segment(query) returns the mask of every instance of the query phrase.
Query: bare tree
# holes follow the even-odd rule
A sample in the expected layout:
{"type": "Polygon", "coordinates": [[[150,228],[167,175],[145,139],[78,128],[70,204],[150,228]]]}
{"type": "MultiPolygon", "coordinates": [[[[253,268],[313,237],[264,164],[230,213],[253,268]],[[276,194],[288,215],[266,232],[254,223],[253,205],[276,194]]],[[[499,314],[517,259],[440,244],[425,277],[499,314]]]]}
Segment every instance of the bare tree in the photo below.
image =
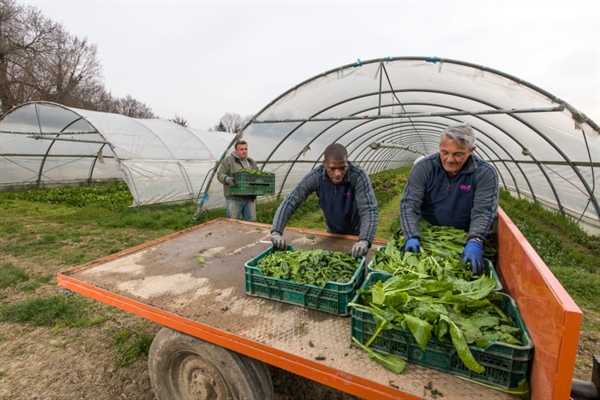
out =
{"type": "Polygon", "coordinates": [[[184,118],[177,115],[175,115],[174,118],[169,120],[184,127],[188,127],[189,126],[188,121],[184,118]]]}
{"type": "Polygon", "coordinates": [[[14,106],[24,102],[36,99],[39,94],[36,87],[37,81],[43,78],[45,74],[38,70],[36,60],[48,57],[51,50],[51,44],[57,29],[57,25],[46,18],[37,10],[31,7],[20,6],[13,0],[1,0],[0,5],[0,100],[2,109],[5,113],[14,106]]]}
{"type": "Polygon", "coordinates": [[[42,100],[54,102],[68,106],[107,112],[118,113],[137,118],[155,118],[151,108],[128,95],[124,98],[115,98],[104,88],[101,64],[98,57],[96,45],[88,42],[87,38],[81,39],[70,35],[61,24],[56,23],[47,18],[35,7],[18,5],[15,0],[0,0],[0,106],[3,113],[15,106],[28,101],[42,100]]]}
{"type": "Polygon", "coordinates": [[[47,74],[44,81],[38,83],[40,90],[40,99],[76,107],[90,107],[89,95],[101,84],[102,71],[97,55],[97,48],[95,44],[89,44],[87,39],[81,40],[67,34],[61,26],[56,32],[52,52],[48,58],[41,60],[39,69],[47,74]]]}
{"type": "Polygon", "coordinates": [[[221,118],[218,124],[217,124],[209,130],[216,131],[221,131],[233,133],[238,133],[243,129],[247,122],[251,120],[252,116],[243,117],[239,114],[235,113],[225,113],[221,118]]]}
{"type": "Polygon", "coordinates": [[[150,107],[143,103],[135,99],[132,96],[128,95],[124,98],[119,99],[117,105],[118,109],[118,113],[134,118],[156,118],[156,117],[150,107]]]}
{"type": "Polygon", "coordinates": [[[90,87],[90,92],[88,96],[89,101],[93,106],[89,107],[89,109],[102,112],[113,113],[119,113],[120,110],[119,105],[119,99],[113,97],[111,93],[106,91],[106,90],[102,84],[99,84],[94,87],[90,87]]]}

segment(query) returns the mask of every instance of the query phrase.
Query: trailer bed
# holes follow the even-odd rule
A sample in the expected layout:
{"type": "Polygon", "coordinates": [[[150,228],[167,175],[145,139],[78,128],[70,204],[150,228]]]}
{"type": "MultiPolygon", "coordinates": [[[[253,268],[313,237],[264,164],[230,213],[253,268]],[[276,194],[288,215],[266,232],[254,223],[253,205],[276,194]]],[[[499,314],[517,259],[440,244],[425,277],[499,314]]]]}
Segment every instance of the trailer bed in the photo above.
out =
{"type": "MultiPolygon", "coordinates": [[[[343,317],[246,294],[244,264],[270,247],[270,225],[223,219],[219,219],[62,272],[58,277],[59,285],[163,325],[221,346],[359,397],[374,399],[411,399],[432,398],[432,390],[437,390],[437,397],[445,400],[474,398],[515,399],[510,395],[463,379],[453,375],[410,363],[401,374],[395,374],[372,360],[361,350],[351,345],[350,317],[343,317]]],[[[287,228],[285,234],[289,244],[296,248],[309,249],[318,248],[334,251],[349,251],[356,237],[287,228]]]]}

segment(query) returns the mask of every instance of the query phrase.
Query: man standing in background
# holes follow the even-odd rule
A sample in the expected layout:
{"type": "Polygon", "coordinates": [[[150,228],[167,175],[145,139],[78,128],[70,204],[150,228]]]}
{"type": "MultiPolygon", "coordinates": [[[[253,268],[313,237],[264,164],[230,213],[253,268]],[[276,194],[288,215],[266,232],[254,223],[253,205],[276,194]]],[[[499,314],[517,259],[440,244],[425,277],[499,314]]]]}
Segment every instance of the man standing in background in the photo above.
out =
{"type": "Polygon", "coordinates": [[[242,140],[238,140],[235,144],[234,150],[231,154],[224,158],[220,165],[217,175],[217,180],[223,184],[223,189],[226,200],[226,217],[234,219],[241,219],[242,216],[245,221],[256,221],[256,195],[231,195],[230,187],[235,187],[236,184],[231,174],[235,172],[252,169],[257,171],[258,167],[254,160],[248,156],[248,146],[246,142],[242,140]]]}

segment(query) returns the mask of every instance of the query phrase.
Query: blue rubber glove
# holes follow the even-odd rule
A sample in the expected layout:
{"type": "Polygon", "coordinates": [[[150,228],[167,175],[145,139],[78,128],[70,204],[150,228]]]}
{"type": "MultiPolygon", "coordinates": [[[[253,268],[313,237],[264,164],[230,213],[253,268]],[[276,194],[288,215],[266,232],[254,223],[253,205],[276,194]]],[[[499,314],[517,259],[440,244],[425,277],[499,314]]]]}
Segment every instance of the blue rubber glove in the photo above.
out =
{"type": "Polygon", "coordinates": [[[271,243],[272,241],[274,247],[280,250],[285,250],[287,249],[287,245],[285,240],[281,235],[279,232],[273,231],[271,234],[271,243]]]}
{"type": "Polygon", "coordinates": [[[404,249],[405,252],[420,253],[420,240],[417,238],[411,238],[406,241],[406,243],[404,249]]]}
{"type": "Polygon", "coordinates": [[[231,187],[237,186],[236,185],[234,179],[231,177],[228,176],[225,178],[225,182],[231,187]]]}
{"type": "Polygon", "coordinates": [[[463,257],[462,262],[464,264],[471,263],[472,272],[476,275],[480,275],[483,271],[484,266],[483,255],[483,244],[473,240],[468,241],[461,255],[463,257]]]}
{"type": "Polygon", "coordinates": [[[365,240],[360,240],[354,244],[351,251],[351,255],[355,258],[358,259],[366,255],[368,251],[369,246],[369,242],[365,240]]]}

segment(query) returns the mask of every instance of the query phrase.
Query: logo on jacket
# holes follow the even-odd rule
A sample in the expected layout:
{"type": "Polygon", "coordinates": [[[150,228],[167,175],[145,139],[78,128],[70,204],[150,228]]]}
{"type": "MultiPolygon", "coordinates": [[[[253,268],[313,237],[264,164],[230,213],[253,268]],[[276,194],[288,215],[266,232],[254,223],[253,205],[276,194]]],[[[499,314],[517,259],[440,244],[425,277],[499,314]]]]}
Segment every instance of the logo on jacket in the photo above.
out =
{"type": "Polygon", "coordinates": [[[460,190],[469,191],[471,190],[471,186],[470,185],[466,185],[462,184],[460,186],[460,190]]]}
{"type": "Polygon", "coordinates": [[[350,193],[348,192],[344,192],[343,196],[346,197],[350,197],[350,193]]]}

